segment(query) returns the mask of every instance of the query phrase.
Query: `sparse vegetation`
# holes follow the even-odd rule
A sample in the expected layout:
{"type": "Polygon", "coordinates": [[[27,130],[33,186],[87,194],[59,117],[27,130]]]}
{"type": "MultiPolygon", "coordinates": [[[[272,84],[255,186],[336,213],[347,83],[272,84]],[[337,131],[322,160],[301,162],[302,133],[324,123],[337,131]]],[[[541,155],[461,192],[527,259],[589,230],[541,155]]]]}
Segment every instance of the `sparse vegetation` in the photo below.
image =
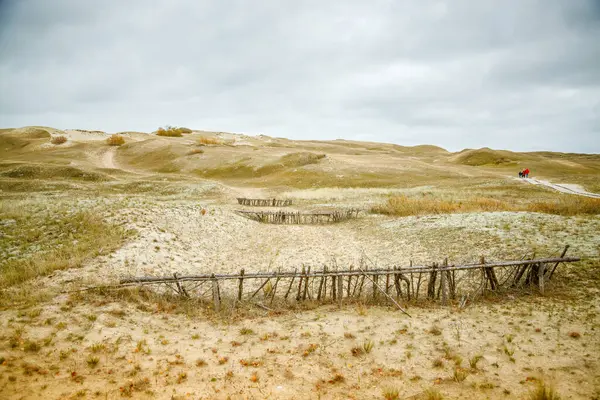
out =
{"type": "Polygon", "coordinates": [[[436,389],[429,389],[424,392],[425,398],[427,400],[443,400],[443,395],[436,389]]]}
{"type": "Polygon", "coordinates": [[[204,152],[204,150],[200,148],[195,148],[197,149],[193,149],[188,152],[187,155],[192,155],[203,154],[204,152]]]}
{"type": "Polygon", "coordinates": [[[560,400],[561,398],[556,392],[553,388],[547,386],[544,382],[539,382],[535,389],[530,392],[527,398],[529,400],[560,400]]]}
{"type": "Polygon", "coordinates": [[[124,144],[125,144],[125,140],[122,135],[114,134],[107,138],[106,140],[107,144],[111,146],[120,146],[124,144]]]}
{"type": "Polygon", "coordinates": [[[67,137],[62,135],[60,135],[52,137],[51,142],[52,144],[57,145],[63,144],[67,142],[68,141],[67,137]]]}
{"type": "Polygon", "coordinates": [[[371,352],[374,346],[374,342],[372,340],[368,340],[363,343],[363,348],[364,352],[368,354],[369,353],[371,352]]]}
{"type": "Polygon", "coordinates": [[[248,328],[241,328],[240,330],[240,334],[243,335],[250,335],[254,334],[254,331],[252,329],[248,328]]]}
{"type": "Polygon", "coordinates": [[[190,131],[186,128],[180,128],[172,126],[166,126],[163,128],[164,127],[159,127],[156,132],[157,137],[158,136],[169,137],[180,137],[185,133],[189,133],[186,131],[190,131]]]}
{"type": "Polygon", "coordinates": [[[394,388],[388,388],[383,390],[383,396],[385,400],[399,400],[400,398],[400,393],[398,389],[394,388]]]}
{"type": "Polygon", "coordinates": [[[128,235],[122,228],[105,222],[101,216],[87,211],[68,212],[64,210],[51,208],[43,212],[31,212],[36,203],[22,202],[0,202],[0,214],[18,222],[8,228],[9,235],[0,238],[0,249],[19,245],[23,252],[32,247],[38,250],[25,257],[6,259],[0,262],[0,286],[8,286],[17,284],[38,276],[46,275],[56,270],[78,267],[92,257],[99,255],[101,251],[107,252],[119,245],[128,235]],[[70,232],[69,236],[60,235],[61,232],[70,232]]]}
{"type": "Polygon", "coordinates": [[[480,360],[483,359],[483,355],[479,354],[478,354],[476,355],[475,355],[469,359],[469,364],[471,368],[471,369],[475,370],[477,369],[477,365],[480,360]]]}
{"type": "Polygon", "coordinates": [[[205,136],[201,136],[197,139],[197,143],[200,145],[221,145],[222,143],[222,141],[216,138],[212,137],[205,136]]]}
{"type": "Polygon", "coordinates": [[[462,382],[467,378],[468,374],[469,373],[465,370],[459,367],[455,367],[454,370],[453,375],[453,379],[457,382],[462,382]]]}
{"type": "Polygon", "coordinates": [[[570,216],[586,214],[593,215],[600,214],[600,199],[582,197],[573,195],[563,196],[555,201],[534,201],[523,204],[483,197],[478,197],[461,200],[448,200],[424,197],[420,198],[402,195],[390,197],[385,204],[376,206],[371,209],[373,213],[400,216],[463,213],[472,212],[507,211],[527,211],[570,216]]]}

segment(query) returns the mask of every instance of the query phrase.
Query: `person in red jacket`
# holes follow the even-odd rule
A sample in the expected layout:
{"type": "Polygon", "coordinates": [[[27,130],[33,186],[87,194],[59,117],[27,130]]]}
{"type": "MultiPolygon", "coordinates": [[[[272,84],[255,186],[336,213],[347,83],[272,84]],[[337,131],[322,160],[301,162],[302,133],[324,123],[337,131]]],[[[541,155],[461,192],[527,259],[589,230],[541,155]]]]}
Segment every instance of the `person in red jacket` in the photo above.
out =
{"type": "Polygon", "coordinates": [[[524,171],[524,174],[525,178],[528,178],[528,176],[530,172],[530,171],[527,167],[524,171]]]}

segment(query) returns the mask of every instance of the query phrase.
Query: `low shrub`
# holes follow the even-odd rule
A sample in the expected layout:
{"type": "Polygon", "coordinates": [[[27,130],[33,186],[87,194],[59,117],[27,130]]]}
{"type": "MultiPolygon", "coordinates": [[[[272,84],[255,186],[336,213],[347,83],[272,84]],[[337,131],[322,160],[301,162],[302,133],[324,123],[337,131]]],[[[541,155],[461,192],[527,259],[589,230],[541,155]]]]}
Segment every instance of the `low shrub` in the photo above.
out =
{"type": "Polygon", "coordinates": [[[120,135],[116,134],[113,134],[106,140],[107,144],[113,146],[119,146],[124,144],[125,143],[125,139],[120,135]]]}
{"type": "Polygon", "coordinates": [[[180,128],[171,126],[170,126],[163,127],[159,127],[156,133],[157,136],[172,137],[181,137],[183,133],[192,133],[190,132],[192,131],[187,128],[180,128]]]}
{"type": "Polygon", "coordinates": [[[223,143],[219,140],[219,139],[211,137],[203,136],[202,136],[198,138],[197,142],[201,145],[219,145],[223,143]]]}
{"type": "Polygon", "coordinates": [[[61,136],[56,136],[51,139],[51,143],[55,145],[59,145],[64,143],[68,140],[66,136],[65,136],[59,135],[61,136]]]}

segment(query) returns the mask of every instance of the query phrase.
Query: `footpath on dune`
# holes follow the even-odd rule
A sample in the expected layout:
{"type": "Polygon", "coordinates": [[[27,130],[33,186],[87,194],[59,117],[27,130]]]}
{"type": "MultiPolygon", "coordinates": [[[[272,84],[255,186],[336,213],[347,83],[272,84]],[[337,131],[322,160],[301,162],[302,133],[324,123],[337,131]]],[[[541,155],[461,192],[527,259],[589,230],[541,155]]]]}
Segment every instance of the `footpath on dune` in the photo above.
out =
{"type": "Polygon", "coordinates": [[[594,198],[600,198],[600,194],[593,193],[585,191],[584,188],[579,185],[573,184],[558,184],[547,181],[534,178],[515,178],[518,179],[522,179],[527,182],[534,185],[540,185],[545,186],[563,193],[572,194],[594,198]]]}

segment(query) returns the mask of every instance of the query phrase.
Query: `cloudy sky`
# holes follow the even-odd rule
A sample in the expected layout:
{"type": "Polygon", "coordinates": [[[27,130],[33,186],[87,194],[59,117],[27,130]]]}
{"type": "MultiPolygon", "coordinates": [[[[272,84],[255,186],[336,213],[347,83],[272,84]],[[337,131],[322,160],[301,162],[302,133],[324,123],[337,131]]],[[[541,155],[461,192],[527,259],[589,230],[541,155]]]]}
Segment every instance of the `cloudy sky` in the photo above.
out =
{"type": "Polygon", "coordinates": [[[450,0],[446,1],[362,0],[213,0],[0,0],[0,127],[33,125],[104,130],[111,132],[129,130],[150,131],[167,124],[206,129],[302,139],[353,139],[391,142],[405,145],[434,144],[453,150],[482,147],[600,153],[600,0],[450,0]]]}

